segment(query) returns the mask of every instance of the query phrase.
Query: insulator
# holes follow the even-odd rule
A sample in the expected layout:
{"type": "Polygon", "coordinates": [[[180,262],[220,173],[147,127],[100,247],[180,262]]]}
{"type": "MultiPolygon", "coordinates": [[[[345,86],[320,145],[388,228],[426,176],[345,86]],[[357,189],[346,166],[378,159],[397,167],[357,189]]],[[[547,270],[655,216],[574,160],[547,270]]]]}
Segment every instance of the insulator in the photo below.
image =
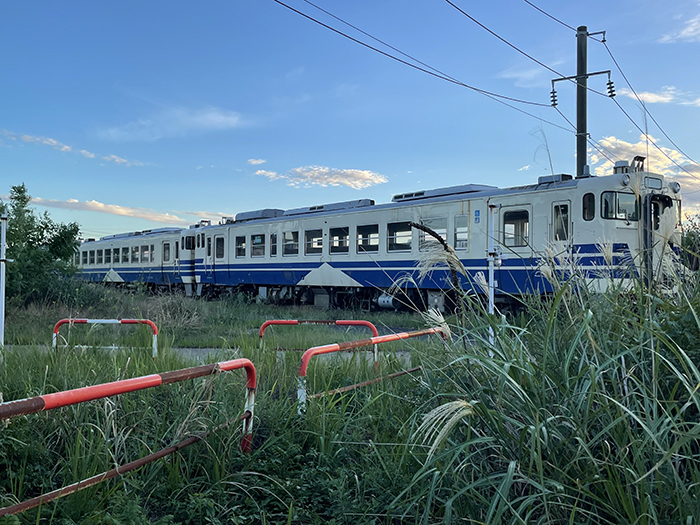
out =
{"type": "Polygon", "coordinates": [[[554,107],[558,106],[557,105],[557,94],[555,90],[553,89],[551,92],[551,105],[554,107]]]}
{"type": "Polygon", "coordinates": [[[611,80],[607,82],[608,97],[615,97],[616,94],[615,91],[614,85],[612,80],[611,80]]]}

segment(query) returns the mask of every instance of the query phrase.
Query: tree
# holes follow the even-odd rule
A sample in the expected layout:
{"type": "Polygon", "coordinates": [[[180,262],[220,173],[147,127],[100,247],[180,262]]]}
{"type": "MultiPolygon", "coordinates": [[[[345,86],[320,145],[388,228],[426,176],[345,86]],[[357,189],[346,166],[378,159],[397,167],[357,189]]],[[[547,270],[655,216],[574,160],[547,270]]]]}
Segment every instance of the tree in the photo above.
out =
{"type": "Polygon", "coordinates": [[[0,201],[1,212],[8,214],[7,251],[7,258],[15,261],[7,264],[7,280],[6,287],[8,297],[24,304],[37,300],[48,298],[56,289],[59,281],[75,272],[75,267],[72,263],[73,256],[79,245],[78,237],[80,232],[79,225],[74,222],[66,224],[53,222],[47,211],[40,215],[29,207],[31,198],[24,183],[11,188],[8,205],[0,201]]]}

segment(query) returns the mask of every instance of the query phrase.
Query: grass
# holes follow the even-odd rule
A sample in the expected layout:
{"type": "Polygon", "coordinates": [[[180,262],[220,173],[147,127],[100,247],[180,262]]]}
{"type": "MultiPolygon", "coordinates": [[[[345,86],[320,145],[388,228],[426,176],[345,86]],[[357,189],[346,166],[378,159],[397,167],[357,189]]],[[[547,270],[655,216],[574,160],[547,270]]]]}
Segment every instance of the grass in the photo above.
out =
{"type": "MultiPolygon", "coordinates": [[[[363,330],[311,326],[270,328],[261,351],[256,330],[268,318],[360,317],[375,322],[383,332],[393,327],[420,329],[424,322],[416,315],[383,313],[379,316],[249,304],[235,298],[210,302],[105,291],[106,300],[85,306],[46,305],[9,313],[8,330],[16,321],[11,343],[36,345],[6,351],[0,381],[5,400],[190,366],[171,346],[218,347],[214,360],[244,355],[255,363],[259,374],[253,454],[246,456],[239,452],[240,427],[232,428],[136,472],[18,516],[19,523],[370,523],[375,524],[432,523],[697,523],[700,518],[698,453],[700,293],[696,275],[674,275],[650,289],[635,281],[630,289],[611,282],[606,293],[591,293],[574,268],[564,278],[555,270],[549,274],[557,291],[551,297],[529,300],[525,311],[507,318],[486,315],[480,303],[467,296],[461,320],[449,319],[454,338],[446,346],[438,338],[402,341],[382,350],[381,375],[414,365],[422,365],[421,372],[353,391],[310,400],[305,418],[297,415],[294,401],[300,353],[270,351],[274,347],[299,348],[367,336],[363,330]],[[46,352],[52,324],[67,311],[69,315],[92,317],[150,317],[160,325],[162,348],[156,361],[150,360],[148,330],[127,334],[135,349],[106,351],[90,347],[46,352]]],[[[132,460],[236,416],[243,406],[244,375],[234,372],[14,419],[0,435],[0,503],[23,499],[132,460]]],[[[312,360],[307,380],[310,394],[374,378],[373,364],[363,353],[312,360]]],[[[121,335],[107,331],[90,333],[74,331],[70,341],[96,344],[121,335]]]]}

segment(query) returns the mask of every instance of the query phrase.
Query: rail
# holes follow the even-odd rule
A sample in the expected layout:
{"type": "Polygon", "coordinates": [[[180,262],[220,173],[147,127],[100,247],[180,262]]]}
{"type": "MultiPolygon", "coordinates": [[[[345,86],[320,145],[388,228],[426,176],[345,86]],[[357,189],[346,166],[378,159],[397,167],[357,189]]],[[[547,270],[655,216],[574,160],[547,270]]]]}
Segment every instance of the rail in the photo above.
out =
{"type": "Polygon", "coordinates": [[[298,388],[297,392],[298,410],[298,414],[302,414],[306,411],[307,391],[307,373],[309,363],[312,357],[323,354],[349,350],[365,346],[374,345],[416,337],[433,334],[439,334],[444,337],[446,336],[441,328],[437,327],[413,332],[405,332],[374,337],[373,338],[354,341],[337,343],[310,348],[304,352],[299,369],[298,376],[298,388]]]}
{"type": "MultiPolygon", "coordinates": [[[[54,393],[21,400],[0,403],[0,420],[72,405],[120,394],[183,381],[213,374],[222,371],[229,371],[242,368],[247,372],[246,395],[243,413],[243,435],[240,449],[248,454],[251,449],[256,383],[256,369],[249,359],[240,358],[206,365],[123,380],[54,393]]],[[[0,509],[0,516],[17,513],[114,477],[135,469],[204,439],[208,433],[189,438],[177,444],[120,467],[63,488],[6,508],[0,509]]],[[[227,423],[215,429],[223,428],[227,423]]]]}
{"type": "MultiPolygon", "coordinates": [[[[261,351],[263,348],[263,338],[265,331],[269,326],[276,325],[325,325],[348,326],[364,326],[370,329],[374,338],[379,335],[376,326],[371,322],[363,320],[268,320],[263,323],[259,331],[259,346],[261,351]]],[[[374,346],[374,356],[375,368],[378,368],[378,348],[376,344],[374,346]]]]}
{"type": "Polygon", "coordinates": [[[150,326],[153,332],[152,349],[152,357],[157,358],[157,349],[158,329],[153,321],[146,319],[70,319],[68,318],[59,320],[54,327],[52,339],[52,349],[57,350],[58,335],[60,327],[65,324],[68,324],[72,326],[76,324],[121,324],[126,325],[141,324],[145,324],[150,326]]]}

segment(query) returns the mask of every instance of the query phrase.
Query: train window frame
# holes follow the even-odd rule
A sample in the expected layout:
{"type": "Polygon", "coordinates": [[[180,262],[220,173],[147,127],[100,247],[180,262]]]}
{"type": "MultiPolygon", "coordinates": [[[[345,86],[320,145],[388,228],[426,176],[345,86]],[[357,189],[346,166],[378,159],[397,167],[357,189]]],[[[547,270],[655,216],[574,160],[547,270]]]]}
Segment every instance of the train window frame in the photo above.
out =
{"type": "Polygon", "coordinates": [[[299,230],[293,231],[287,231],[283,232],[283,248],[282,252],[283,256],[298,256],[299,252],[299,230]]]}
{"type": "Polygon", "coordinates": [[[601,218],[608,220],[623,220],[627,222],[639,222],[639,201],[634,193],[611,191],[605,191],[601,193],[601,218]],[[620,196],[624,196],[628,203],[634,202],[634,210],[631,217],[627,212],[621,211],[620,207],[621,201],[620,196]]]}
{"type": "Polygon", "coordinates": [[[104,264],[110,264],[111,266],[111,260],[112,252],[111,248],[108,248],[104,250],[104,264]]]}
{"type": "Polygon", "coordinates": [[[259,233],[257,234],[251,234],[251,257],[264,257],[266,250],[266,237],[264,233],[259,233]]]}
{"type": "Polygon", "coordinates": [[[561,242],[569,240],[570,207],[568,203],[559,202],[561,203],[554,203],[552,210],[552,219],[553,223],[552,232],[552,240],[556,242],[561,242]]]}
{"type": "Polygon", "coordinates": [[[121,250],[121,264],[129,264],[129,247],[122,247],[121,250]]]}
{"type": "Polygon", "coordinates": [[[148,263],[150,260],[150,253],[149,246],[147,245],[142,245],[141,248],[141,257],[140,259],[141,263],[148,263]]]}
{"type": "Polygon", "coordinates": [[[323,251],[323,229],[319,228],[313,228],[315,229],[304,230],[304,255],[322,255],[323,251]]]}
{"type": "Polygon", "coordinates": [[[453,245],[455,250],[469,250],[470,216],[461,214],[459,215],[455,215],[454,220],[454,229],[453,236],[454,234],[453,245]]]}
{"type": "Polygon", "coordinates": [[[594,193],[589,192],[583,195],[582,200],[582,217],[584,221],[592,221],[595,217],[595,205],[596,201],[594,193]]]}
{"type": "Polygon", "coordinates": [[[195,236],[189,235],[184,237],[184,243],[181,244],[185,250],[194,250],[195,248],[195,236]]]}
{"type": "Polygon", "coordinates": [[[358,225],[356,229],[356,250],[358,254],[373,253],[378,253],[381,242],[380,241],[380,233],[379,224],[367,224],[365,225],[358,225]]]}
{"type": "Polygon", "coordinates": [[[387,252],[408,252],[412,251],[413,245],[413,231],[409,221],[400,221],[387,224],[387,252]]]}
{"type": "Polygon", "coordinates": [[[219,260],[225,258],[225,240],[223,236],[216,236],[214,239],[214,249],[215,259],[219,260]]]}
{"type": "Polygon", "coordinates": [[[89,260],[88,264],[93,265],[95,264],[95,250],[90,250],[89,253],[89,260]]]}
{"type": "Polygon", "coordinates": [[[117,264],[120,264],[120,252],[121,252],[120,248],[113,248],[112,251],[112,263],[113,265],[117,264]]]}
{"type": "Polygon", "coordinates": [[[139,263],[140,258],[139,257],[140,253],[139,250],[139,246],[132,246],[131,249],[131,262],[132,264],[139,263]]]}
{"type": "Polygon", "coordinates": [[[163,242],[162,259],[162,263],[166,263],[170,262],[170,244],[169,242],[165,242],[164,244],[163,242]]]}
{"type": "Polygon", "coordinates": [[[329,228],[329,252],[332,254],[341,254],[339,255],[349,254],[350,229],[347,225],[343,227],[335,227],[329,228]]]}
{"type": "Polygon", "coordinates": [[[241,236],[235,236],[235,258],[244,258],[246,255],[246,236],[245,235],[241,236]]]}
{"type": "MultiPolygon", "coordinates": [[[[448,221],[447,217],[434,217],[432,218],[426,218],[420,219],[420,224],[429,228],[439,235],[447,243],[447,229],[448,221]]],[[[430,245],[438,241],[430,235],[422,230],[419,230],[419,250],[422,251],[429,249],[430,245]]]]}
{"type": "Polygon", "coordinates": [[[211,236],[207,236],[206,239],[206,245],[207,253],[207,257],[211,257],[212,253],[212,240],[211,236]]]}
{"type": "Polygon", "coordinates": [[[525,209],[508,210],[503,213],[502,242],[504,246],[511,248],[527,247],[529,243],[529,231],[530,217],[529,210],[525,209]],[[512,225],[512,232],[509,227],[512,225]]]}
{"type": "Polygon", "coordinates": [[[103,249],[99,249],[97,250],[96,251],[96,264],[103,264],[103,249]]]}
{"type": "Polygon", "coordinates": [[[81,252],[82,256],[82,265],[87,265],[88,263],[88,252],[89,251],[85,250],[81,252]]]}
{"type": "Polygon", "coordinates": [[[270,255],[271,257],[275,257],[277,256],[278,248],[278,237],[277,233],[271,233],[270,236],[270,255]]]}

